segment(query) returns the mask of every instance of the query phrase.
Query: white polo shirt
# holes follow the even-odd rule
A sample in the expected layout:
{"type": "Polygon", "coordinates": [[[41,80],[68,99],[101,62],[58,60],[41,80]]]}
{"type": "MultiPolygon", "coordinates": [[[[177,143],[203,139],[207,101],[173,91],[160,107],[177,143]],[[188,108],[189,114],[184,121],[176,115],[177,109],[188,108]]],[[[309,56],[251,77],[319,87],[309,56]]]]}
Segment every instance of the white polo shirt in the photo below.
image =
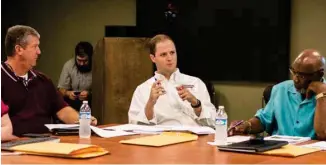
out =
{"type": "Polygon", "coordinates": [[[129,110],[128,115],[129,119],[129,123],[136,124],[140,122],[148,124],[169,125],[184,125],[191,126],[206,125],[211,126],[214,124],[214,120],[216,112],[215,106],[211,103],[209,94],[205,85],[199,78],[180,73],[178,69],[171,75],[170,80],[167,80],[162,74],[155,73],[155,76],[149,79],[137,87],[134,93],[129,110]],[[145,114],[145,107],[149,98],[152,85],[157,80],[161,80],[162,87],[165,89],[166,93],[160,96],[154,106],[154,116],[152,120],[148,120],[145,114]],[[183,101],[179,96],[175,87],[180,85],[187,85],[192,87],[188,89],[195,97],[201,101],[202,109],[201,113],[199,117],[195,114],[194,110],[191,105],[187,100],[183,101]]]}

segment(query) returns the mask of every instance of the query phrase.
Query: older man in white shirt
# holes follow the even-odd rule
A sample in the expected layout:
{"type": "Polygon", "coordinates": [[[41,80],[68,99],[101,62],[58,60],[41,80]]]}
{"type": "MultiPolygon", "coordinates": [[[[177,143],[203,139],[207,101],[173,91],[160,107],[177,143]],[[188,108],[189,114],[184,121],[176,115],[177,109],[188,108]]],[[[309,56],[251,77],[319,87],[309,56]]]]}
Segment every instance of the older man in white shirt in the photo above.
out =
{"type": "Polygon", "coordinates": [[[154,76],[138,86],[134,92],[128,115],[129,117],[129,123],[136,124],[140,123],[145,124],[172,125],[199,126],[209,126],[213,127],[215,114],[216,111],[214,106],[211,102],[206,86],[199,78],[180,73],[179,69],[177,67],[177,55],[174,43],[170,37],[166,35],[159,34],[152,38],[149,43],[151,60],[156,64],[157,70],[154,76]]]}

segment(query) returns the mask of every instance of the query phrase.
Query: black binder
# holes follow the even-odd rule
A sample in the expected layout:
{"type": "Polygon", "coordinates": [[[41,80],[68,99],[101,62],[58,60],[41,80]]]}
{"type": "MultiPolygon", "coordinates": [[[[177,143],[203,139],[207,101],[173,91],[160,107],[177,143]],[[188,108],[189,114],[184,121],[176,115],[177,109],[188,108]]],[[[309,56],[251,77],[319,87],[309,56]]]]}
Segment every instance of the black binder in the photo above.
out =
{"type": "Polygon", "coordinates": [[[288,144],[288,142],[286,141],[267,140],[247,140],[249,141],[238,142],[240,143],[235,143],[227,145],[221,145],[217,146],[219,150],[224,151],[246,152],[253,153],[262,152],[279,148],[288,144]]]}
{"type": "Polygon", "coordinates": [[[65,136],[74,135],[78,135],[79,133],[79,126],[75,126],[77,127],[63,128],[55,128],[51,130],[52,134],[58,136],[65,136]]]}

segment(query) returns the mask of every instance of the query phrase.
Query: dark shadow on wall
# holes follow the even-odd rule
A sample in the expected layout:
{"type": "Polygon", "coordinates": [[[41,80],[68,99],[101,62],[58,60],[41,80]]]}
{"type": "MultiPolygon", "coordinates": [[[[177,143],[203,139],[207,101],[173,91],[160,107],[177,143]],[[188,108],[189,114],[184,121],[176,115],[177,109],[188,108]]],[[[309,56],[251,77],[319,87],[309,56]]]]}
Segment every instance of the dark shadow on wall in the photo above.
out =
{"type": "Polygon", "coordinates": [[[1,61],[5,61],[6,60],[6,56],[5,52],[4,47],[5,36],[8,29],[10,27],[14,25],[21,24],[26,25],[27,23],[27,8],[25,7],[27,2],[29,1],[21,0],[2,0],[1,3],[1,61]]]}

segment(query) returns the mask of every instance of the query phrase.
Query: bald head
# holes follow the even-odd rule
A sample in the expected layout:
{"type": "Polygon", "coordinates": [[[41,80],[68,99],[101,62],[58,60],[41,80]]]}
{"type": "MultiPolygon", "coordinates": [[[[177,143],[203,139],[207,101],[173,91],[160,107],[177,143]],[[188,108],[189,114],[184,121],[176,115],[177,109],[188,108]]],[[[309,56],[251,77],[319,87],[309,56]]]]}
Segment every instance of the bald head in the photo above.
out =
{"type": "Polygon", "coordinates": [[[307,89],[309,85],[312,81],[321,81],[324,74],[325,60],[323,56],[317,51],[313,49],[307,49],[303,51],[302,51],[299,55],[295,60],[292,65],[291,71],[293,76],[294,84],[297,90],[303,91],[302,93],[306,93],[301,89],[307,89]]]}
{"type": "Polygon", "coordinates": [[[325,66],[325,60],[323,56],[316,50],[312,49],[307,49],[303,51],[302,51],[293,63],[293,67],[295,67],[300,70],[304,70],[304,72],[309,73],[311,73],[319,70],[324,68],[325,66]]]}

